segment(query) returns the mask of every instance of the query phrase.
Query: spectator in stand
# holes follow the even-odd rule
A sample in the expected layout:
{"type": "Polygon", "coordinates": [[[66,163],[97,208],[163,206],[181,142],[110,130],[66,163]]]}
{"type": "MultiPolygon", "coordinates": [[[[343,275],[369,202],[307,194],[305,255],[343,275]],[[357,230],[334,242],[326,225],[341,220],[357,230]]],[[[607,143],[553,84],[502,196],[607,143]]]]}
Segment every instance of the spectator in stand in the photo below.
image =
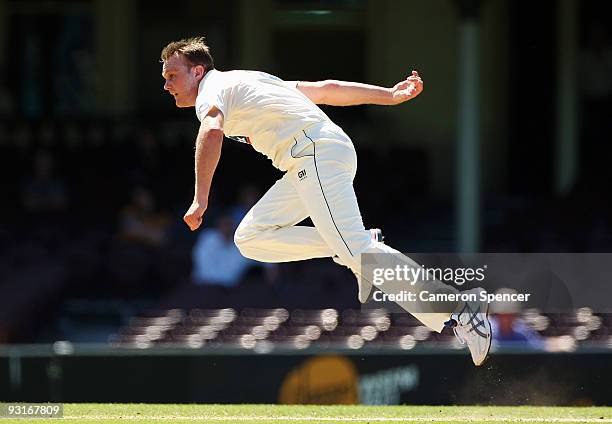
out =
{"type": "Polygon", "coordinates": [[[192,274],[193,282],[197,285],[204,285],[209,284],[229,287],[236,286],[249,268],[257,264],[253,261],[242,256],[233,241],[233,237],[235,229],[235,223],[231,215],[225,214],[218,217],[216,227],[208,228],[200,233],[192,252],[193,262],[193,270],[192,274]]]}
{"type": "MultiPolygon", "coordinates": [[[[520,305],[516,302],[492,302],[490,311],[493,315],[490,318],[493,336],[493,344],[499,346],[512,346],[529,347],[539,349],[543,347],[543,342],[539,334],[530,328],[520,316],[520,305]]],[[[516,290],[504,288],[496,291],[496,294],[511,294],[516,293],[516,290]]]]}
{"type": "Polygon", "coordinates": [[[133,189],[130,200],[122,210],[119,218],[118,243],[114,244],[109,252],[108,263],[110,279],[114,285],[114,290],[124,296],[149,296],[164,289],[166,282],[162,277],[161,270],[165,264],[162,254],[162,248],[166,243],[169,231],[170,216],[163,211],[158,210],[154,195],[148,188],[139,186],[133,189]]]}
{"type": "Polygon", "coordinates": [[[157,247],[162,246],[166,240],[168,228],[170,222],[168,214],[158,211],[153,193],[149,190],[143,187],[138,187],[133,190],[131,200],[124,208],[121,214],[120,227],[120,238],[124,241],[150,246],[157,247]]]}

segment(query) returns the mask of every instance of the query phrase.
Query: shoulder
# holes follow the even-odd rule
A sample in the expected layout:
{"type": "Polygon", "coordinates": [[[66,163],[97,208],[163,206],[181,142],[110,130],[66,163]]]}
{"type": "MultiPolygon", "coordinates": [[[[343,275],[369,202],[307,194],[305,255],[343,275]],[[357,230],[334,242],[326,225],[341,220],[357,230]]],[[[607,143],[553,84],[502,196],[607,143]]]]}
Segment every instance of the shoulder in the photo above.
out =
{"type": "Polygon", "coordinates": [[[260,73],[256,71],[242,70],[232,70],[222,71],[215,69],[213,69],[205,75],[210,75],[210,79],[213,81],[235,81],[240,79],[253,77],[254,75],[260,73]]]}
{"type": "Polygon", "coordinates": [[[213,96],[225,91],[231,89],[249,81],[252,77],[249,71],[236,70],[224,71],[213,69],[206,74],[200,83],[198,91],[198,96],[213,96]]]}
{"type": "Polygon", "coordinates": [[[222,72],[222,78],[228,81],[246,82],[263,81],[267,81],[284,82],[282,79],[276,76],[262,71],[252,70],[232,70],[228,71],[222,72]]]}

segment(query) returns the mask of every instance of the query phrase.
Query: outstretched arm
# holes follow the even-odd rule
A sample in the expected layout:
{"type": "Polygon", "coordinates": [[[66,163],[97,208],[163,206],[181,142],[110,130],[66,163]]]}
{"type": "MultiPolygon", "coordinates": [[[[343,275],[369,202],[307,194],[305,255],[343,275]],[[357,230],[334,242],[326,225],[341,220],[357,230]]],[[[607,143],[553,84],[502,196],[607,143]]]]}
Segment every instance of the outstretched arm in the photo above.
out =
{"type": "Polygon", "coordinates": [[[388,88],[372,85],[353,82],[330,80],[312,82],[300,81],[297,86],[300,91],[316,104],[322,104],[336,106],[347,106],[367,104],[384,105],[397,105],[418,96],[423,91],[423,82],[419,76],[417,71],[412,71],[412,75],[405,80],[398,82],[393,88],[388,88]]]}
{"type": "Polygon", "coordinates": [[[202,120],[196,141],[195,158],[195,182],[194,199],[189,209],[184,216],[184,221],[192,231],[198,229],[202,222],[202,217],[208,206],[208,198],[213,176],[220,158],[223,139],[223,115],[219,109],[213,107],[202,120]]]}

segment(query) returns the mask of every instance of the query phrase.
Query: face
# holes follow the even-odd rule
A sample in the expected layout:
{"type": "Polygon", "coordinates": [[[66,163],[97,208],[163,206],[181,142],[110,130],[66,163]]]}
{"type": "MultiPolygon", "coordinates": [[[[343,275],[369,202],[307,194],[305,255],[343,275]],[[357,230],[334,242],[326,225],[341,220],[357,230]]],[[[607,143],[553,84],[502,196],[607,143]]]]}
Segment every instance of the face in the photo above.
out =
{"type": "Polygon", "coordinates": [[[165,81],[164,90],[168,91],[174,98],[177,107],[190,107],[195,106],[196,97],[197,97],[199,84],[204,75],[204,67],[201,65],[192,65],[187,62],[183,56],[179,54],[175,54],[163,62],[162,75],[165,81]]]}

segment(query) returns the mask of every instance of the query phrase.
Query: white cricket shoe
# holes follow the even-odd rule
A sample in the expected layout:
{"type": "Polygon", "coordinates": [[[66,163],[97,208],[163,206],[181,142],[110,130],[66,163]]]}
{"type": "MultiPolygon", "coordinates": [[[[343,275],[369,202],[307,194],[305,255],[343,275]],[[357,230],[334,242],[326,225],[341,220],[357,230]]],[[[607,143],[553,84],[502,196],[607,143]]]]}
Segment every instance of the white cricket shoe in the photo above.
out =
{"type": "MultiPolygon", "coordinates": [[[[358,298],[359,302],[363,304],[366,303],[372,290],[372,284],[370,281],[364,280],[355,274],[356,279],[357,277],[358,289],[358,298]]],[[[369,229],[372,241],[384,243],[384,238],[381,229],[369,229]]],[[[341,265],[346,266],[341,260],[338,256],[333,256],[333,261],[341,265]]]]}
{"type": "Polygon", "coordinates": [[[468,347],[475,365],[479,366],[483,364],[487,358],[491,346],[492,336],[491,326],[488,317],[488,302],[480,300],[480,292],[485,290],[481,288],[476,288],[463,293],[476,293],[477,301],[467,301],[459,305],[458,312],[451,314],[451,319],[448,323],[452,328],[460,343],[468,347]]]}

